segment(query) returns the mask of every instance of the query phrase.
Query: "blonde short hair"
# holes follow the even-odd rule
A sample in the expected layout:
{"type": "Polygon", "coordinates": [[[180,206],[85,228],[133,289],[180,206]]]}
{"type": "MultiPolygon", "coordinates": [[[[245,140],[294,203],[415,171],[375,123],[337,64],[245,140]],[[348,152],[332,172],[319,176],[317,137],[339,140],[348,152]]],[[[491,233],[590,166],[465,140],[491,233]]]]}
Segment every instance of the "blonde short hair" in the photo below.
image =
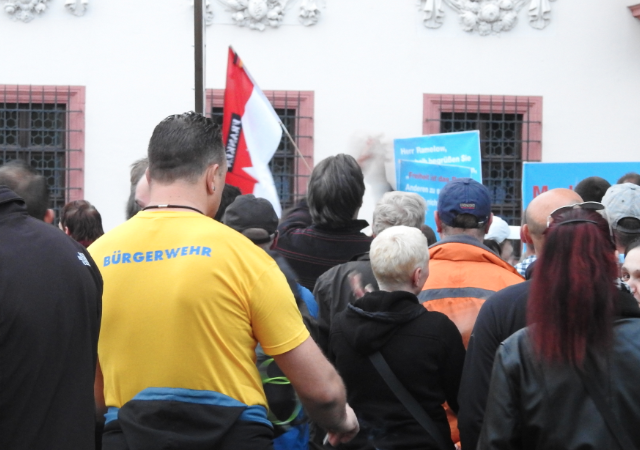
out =
{"type": "Polygon", "coordinates": [[[377,235],[386,229],[393,226],[402,225],[418,228],[425,223],[425,216],[427,208],[426,202],[422,197],[415,193],[395,191],[385,193],[376,205],[373,215],[373,219],[372,230],[374,235],[377,235]]]}
{"type": "Polygon", "coordinates": [[[373,241],[370,250],[370,257],[373,273],[381,288],[396,288],[410,282],[412,274],[416,268],[424,268],[428,262],[429,256],[427,240],[421,231],[417,228],[400,225],[383,230],[373,241]]]}

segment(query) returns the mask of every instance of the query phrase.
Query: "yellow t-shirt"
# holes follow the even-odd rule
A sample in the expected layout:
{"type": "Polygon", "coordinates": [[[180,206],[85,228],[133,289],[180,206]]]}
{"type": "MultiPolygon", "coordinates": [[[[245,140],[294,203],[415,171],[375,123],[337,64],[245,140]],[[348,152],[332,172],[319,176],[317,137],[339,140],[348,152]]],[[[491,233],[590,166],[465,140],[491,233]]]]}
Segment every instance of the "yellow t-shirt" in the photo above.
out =
{"type": "Polygon", "coordinates": [[[98,349],[103,378],[106,406],[120,407],[142,390],[150,387],[181,388],[222,393],[248,405],[267,405],[255,361],[255,348],[258,341],[267,354],[278,355],[294,349],[309,337],[284,275],[270,256],[239,233],[212,219],[194,212],[144,211],[97,240],[89,250],[100,269],[104,282],[102,323],[98,349]]]}

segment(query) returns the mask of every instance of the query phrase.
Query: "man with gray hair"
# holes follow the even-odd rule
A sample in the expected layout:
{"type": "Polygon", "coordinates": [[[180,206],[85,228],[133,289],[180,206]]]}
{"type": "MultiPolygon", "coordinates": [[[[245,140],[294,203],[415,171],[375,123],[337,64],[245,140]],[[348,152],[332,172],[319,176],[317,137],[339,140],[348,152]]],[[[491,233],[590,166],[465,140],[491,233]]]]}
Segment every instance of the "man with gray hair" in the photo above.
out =
{"type": "Polygon", "coordinates": [[[602,203],[605,207],[606,217],[612,229],[617,251],[620,255],[624,255],[626,247],[632,242],[640,237],[640,186],[632,183],[614,184],[609,188],[602,199],[602,203]]]}
{"type": "MultiPolygon", "coordinates": [[[[314,292],[314,296],[318,304],[318,344],[326,353],[331,322],[332,317],[356,299],[352,284],[355,279],[357,285],[370,286],[368,290],[377,290],[378,286],[372,271],[368,252],[357,256],[357,260],[345,263],[332,268],[319,277],[314,292]]],[[[387,228],[399,225],[403,225],[419,229],[424,222],[427,205],[424,199],[417,194],[397,191],[385,193],[377,204],[373,214],[373,223],[372,228],[374,237],[387,228]]]]}
{"type": "Polygon", "coordinates": [[[427,239],[414,227],[394,226],[381,232],[372,242],[370,254],[372,268],[380,287],[379,291],[367,293],[335,316],[331,329],[328,355],[344,378],[348,392],[348,398],[362,424],[361,432],[347,448],[422,449],[453,449],[447,417],[442,404],[446,401],[456,412],[458,390],[465,353],[460,334],[453,322],[442,313],[426,311],[420,304],[417,296],[429,275],[427,239]],[[385,364],[432,421],[433,430],[427,431],[396,395],[389,376],[378,367],[385,364]]]}

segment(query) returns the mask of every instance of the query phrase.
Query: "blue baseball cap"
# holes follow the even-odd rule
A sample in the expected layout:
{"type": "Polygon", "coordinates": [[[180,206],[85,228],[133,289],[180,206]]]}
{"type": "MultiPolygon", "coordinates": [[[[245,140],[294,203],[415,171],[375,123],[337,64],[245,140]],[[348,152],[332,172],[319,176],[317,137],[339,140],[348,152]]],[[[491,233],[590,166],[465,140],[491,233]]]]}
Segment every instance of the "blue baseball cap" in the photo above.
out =
{"type": "Polygon", "coordinates": [[[476,217],[479,223],[486,223],[490,216],[491,212],[491,202],[489,190],[485,186],[470,178],[459,178],[446,184],[439,194],[437,210],[440,220],[445,224],[451,226],[456,216],[460,214],[470,214],[476,217]]]}

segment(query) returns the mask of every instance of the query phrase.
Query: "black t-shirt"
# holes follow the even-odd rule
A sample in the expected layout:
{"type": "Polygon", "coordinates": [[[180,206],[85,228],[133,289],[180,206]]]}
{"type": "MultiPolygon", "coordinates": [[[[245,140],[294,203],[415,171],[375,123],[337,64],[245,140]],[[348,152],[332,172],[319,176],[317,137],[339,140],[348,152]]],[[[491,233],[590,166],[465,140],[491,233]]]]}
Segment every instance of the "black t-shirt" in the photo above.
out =
{"type": "Polygon", "coordinates": [[[0,449],[15,449],[44,450],[66,449],[81,450],[94,448],[95,409],[93,391],[101,310],[102,280],[97,268],[84,248],[55,227],[28,216],[22,200],[5,187],[0,187],[0,449]]]}

